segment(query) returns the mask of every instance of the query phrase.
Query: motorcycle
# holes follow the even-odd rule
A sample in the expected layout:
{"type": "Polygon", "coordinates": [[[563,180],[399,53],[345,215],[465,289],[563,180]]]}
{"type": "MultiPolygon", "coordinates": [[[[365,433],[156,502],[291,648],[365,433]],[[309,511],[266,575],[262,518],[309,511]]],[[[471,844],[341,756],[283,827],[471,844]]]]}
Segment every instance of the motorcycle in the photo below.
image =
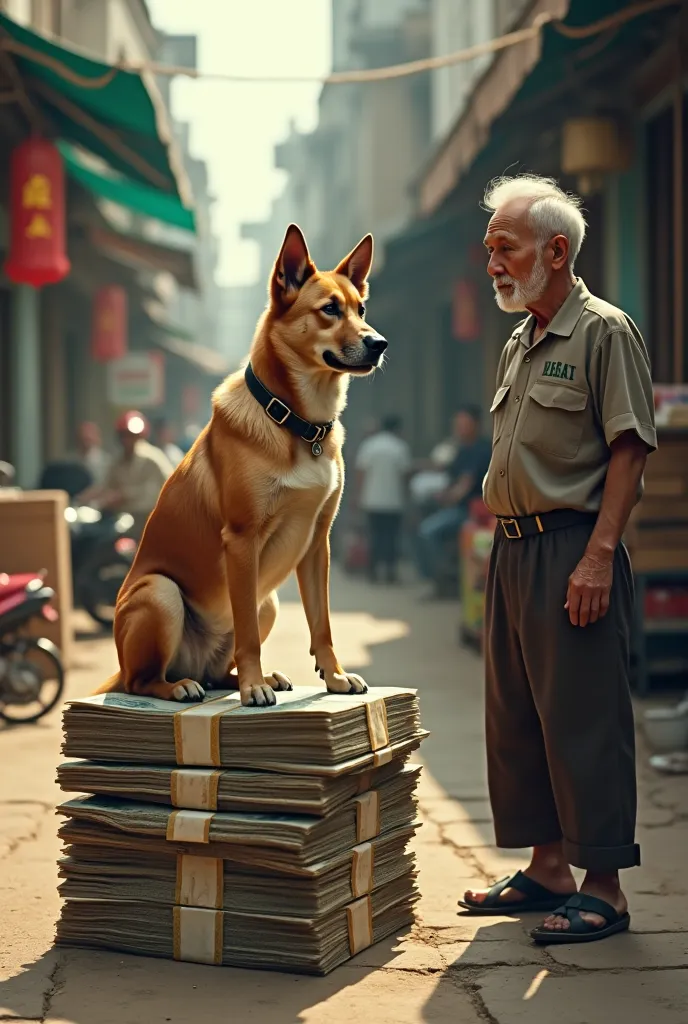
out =
{"type": "Polygon", "coordinates": [[[64,673],[59,648],[48,639],[32,635],[29,631],[30,621],[39,616],[50,622],[56,621],[58,613],[51,603],[55,592],[44,584],[44,573],[14,574],[0,573],[0,719],[13,724],[34,722],[52,710],[60,699],[64,686],[64,673]]]}
{"type": "Polygon", "coordinates": [[[116,600],[120,588],[131,566],[137,546],[136,541],[129,534],[134,524],[134,517],[127,513],[110,514],[85,505],[79,506],[75,505],[67,508],[65,514],[70,530],[74,587],[74,605],[87,611],[96,623],[106,628],[112,628],[116,600]]]}

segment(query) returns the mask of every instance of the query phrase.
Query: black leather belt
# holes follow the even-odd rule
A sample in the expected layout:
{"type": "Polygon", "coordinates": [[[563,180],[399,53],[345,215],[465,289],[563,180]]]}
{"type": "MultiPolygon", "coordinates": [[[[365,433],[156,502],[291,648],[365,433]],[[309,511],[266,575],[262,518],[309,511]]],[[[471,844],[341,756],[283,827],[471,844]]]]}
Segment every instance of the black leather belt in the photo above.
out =
{"type": "Polygon", "coordinates": [[[510,540],[517,540],[555,530],[581,525],[594,525],[599,515],[595,512],[586,512],[570,509],[562,509],[539,514],[539,515],[509,518],[505,517],[497,517],[506,538],[510,540]]]}

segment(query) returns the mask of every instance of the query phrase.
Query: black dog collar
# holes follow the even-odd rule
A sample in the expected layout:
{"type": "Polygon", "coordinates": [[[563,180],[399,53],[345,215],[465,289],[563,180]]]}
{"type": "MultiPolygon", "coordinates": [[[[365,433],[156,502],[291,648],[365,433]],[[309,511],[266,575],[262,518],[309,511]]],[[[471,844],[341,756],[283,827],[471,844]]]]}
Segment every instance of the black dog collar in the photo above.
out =
{"type": "Polygon", "coordinates": [[[293,434],[311,445],[311,451],[316,457],[322,454],[323,450],[321,443],[333,428],[335,420],[324,424],[314,424],[298,416],[282,401],[270,392],[257,377],[249,362],[245,371],[245,379],[248,389],[276,425],[284,427],[293,434]]]}

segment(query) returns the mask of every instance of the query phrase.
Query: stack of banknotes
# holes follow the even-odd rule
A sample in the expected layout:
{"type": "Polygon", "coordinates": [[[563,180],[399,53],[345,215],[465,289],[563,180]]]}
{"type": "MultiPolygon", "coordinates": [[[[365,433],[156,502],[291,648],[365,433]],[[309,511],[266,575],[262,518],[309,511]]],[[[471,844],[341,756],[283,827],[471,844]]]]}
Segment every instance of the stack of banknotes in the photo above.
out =
{"type": "Polygon", "coordinates": [[[63,903],[57,930],[57,943],[103,948],[188,961],[324,974],[384,937],[405,931],[412,922],[417,893],[415,860],[409,846],[418,825],[415,793],[421,768],[408,761],[427,734],[421,727],[416,691],[384,687],[359,695],[333,695],[318,687],[298,687],[292,692],[278,692],[272,708],[242,708],[237,693],[211,693],[202,704],[186,705],[124,694],[106,694],[70,702],[64,714],[64,754],[71,759],[58,768],[58,781],[64,792],[84,794],[59,805],[64,853],[59,865],[63,903]]]}

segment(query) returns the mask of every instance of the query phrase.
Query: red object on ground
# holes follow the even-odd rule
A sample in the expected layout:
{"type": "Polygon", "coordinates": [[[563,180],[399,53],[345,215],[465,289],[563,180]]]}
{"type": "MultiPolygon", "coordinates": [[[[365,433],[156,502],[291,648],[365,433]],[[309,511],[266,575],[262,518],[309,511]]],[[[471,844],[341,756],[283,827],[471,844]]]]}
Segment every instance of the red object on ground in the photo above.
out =
{"type": "Polygon", "coordinates": [[[114,285],[109,285],[100,288],[94,296],[91,338],[91,352],[93,359],[99,362],[107,362],[125,357],[128,349],[128,309],[127,294],[124,288],[114,285]]]}
{"type": "Polygon", "coordinates": [[[66,253],[65,230],[65,194],[63,162],[58,150],[50,141],[40,138],[30,138],[13,150],[10,163],[10,247],[4,270],[14,283],[27,284],[37,288],[61,281],[70,272],[70,262],[66,253]]]}

